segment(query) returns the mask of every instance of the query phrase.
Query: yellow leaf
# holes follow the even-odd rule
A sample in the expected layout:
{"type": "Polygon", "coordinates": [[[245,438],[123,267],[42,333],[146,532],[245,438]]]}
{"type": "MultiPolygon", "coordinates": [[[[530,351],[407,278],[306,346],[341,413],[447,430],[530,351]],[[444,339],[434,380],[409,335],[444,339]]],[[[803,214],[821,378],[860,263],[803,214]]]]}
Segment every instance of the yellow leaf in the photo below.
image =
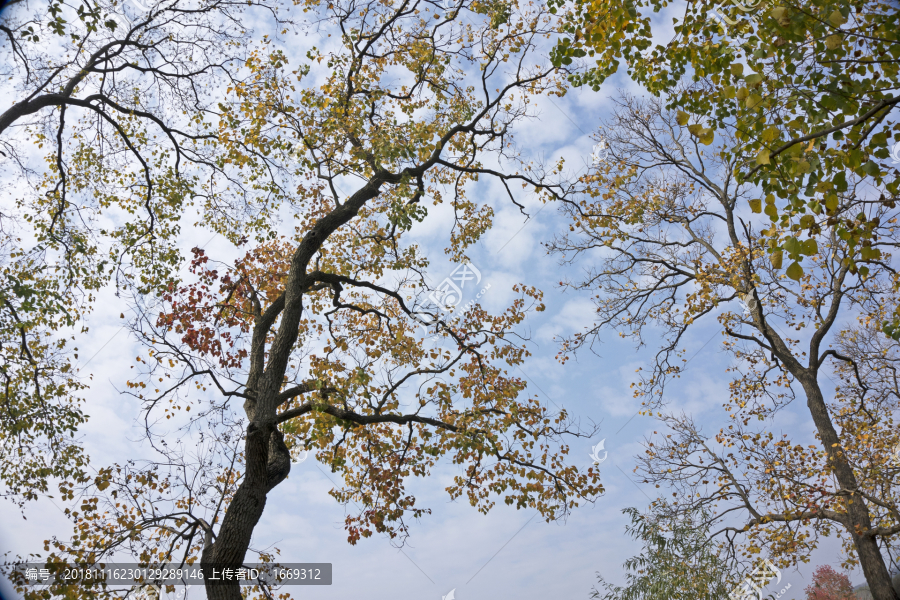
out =
{"type": "Polygon", "coordinates": [[[770,259],[774,269],[781,269],[782,265],[783,257],[783,251],[779,250],[771,254],[770,259]]]}
{"type": "Polygon", "coordinates": [[[683,111],[679,110],[676,115],[676,122],[681,126],[687,125],[689,118],[689,114],[683,111]]]}
{"type": "Polygon", "coordinates": [[[771,126],[764,130],[761,137],[764,143],[768,143],[775,139],[779,137],[780,133],[779,129],[775,126],[771,126]]]}
{"type": "Polygon", "coordinates": [[[714,131],[710,128],[705,128],[699,124],[689,125],[688,129],[691,134],[697,137],[700,142],[706,145],[710,145],[714,139],[714,131]]]}
{"type": "Polygon", "coordinates": [[[748,203],[753,213],[760,213],[762,209],[761,208],[761,199],[756,199],[748,201],[748,203]]]}
{"type": "Polygon", "coordinates": [[[763,148],[759,153],[755,162],[759,165],[766,165],[770,164],[770,152],[767,148],[763,148]]]}

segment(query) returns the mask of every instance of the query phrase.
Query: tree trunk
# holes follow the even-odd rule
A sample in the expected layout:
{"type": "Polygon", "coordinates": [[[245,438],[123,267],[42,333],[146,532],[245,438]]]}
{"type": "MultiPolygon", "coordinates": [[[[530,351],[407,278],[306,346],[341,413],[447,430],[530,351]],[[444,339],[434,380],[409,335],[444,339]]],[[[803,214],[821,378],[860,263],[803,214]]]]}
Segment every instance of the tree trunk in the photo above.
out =
{"type": "MultiPolygon", "coordinates": [[[[246,473],[226,511],[215,543],[203,551],[201,559],[204,575],[209,576],[213,569],[241,568],[255,527],[263,512],[268,492],[286,478],[290,469],[290,454],[276,425],[277,397],[283,382],[291,351],[297,339],[299,322],[302,315],[306,269],[311,259],[334,231],[354,218],[369,199],[376,197],[387,176],[383,173],[371,179],[342,205],[320,218],[305,235],[293,254],[288,277],[283,294],[283,305],[268,318],[264,315],[257,315],[253,336],[256,345],[251,358],[250,377],[246,390],[254,392],[243,405],[249,421],[245,445],[246,473]],[[268,353],[268,365],[263,350],[267,335],[280,312],[281,320],[268,353]]],[[[241,600],[239,583],[206,580],[205,585],[209,600],[241,600]]],[[[277,306],[277,302],[266,309],[266,315],[277,306]]],[[[399,182],[400,176],[391,176],[399,182]]]]}
{"type": "MultiPolygon", "coordinates": [[[[847,528],[855,545],[863,572],[874,600],[900,600],[900,597],[893,588],[889,574],[875,537],[860,534],[871,530],[872,526],[867,504],[863,498],[854,494],[847,499],[847,510],[850,523],[847,528]]],[[[852,468],[847,461],[837,433],[830,418],[815,372],[808,369],[801,373],[795,374],[803,387],[807,397],[807,404],[834,473],[841,489],[853,492],[857,490],[858,485],[852,468]]]]}
{"type": "Polygon", "coordinates": [[[201,559],[201,565],[206,578],[205,587],[209,600],[241,600],[240,585],[237,581],[223,582],[209,580],[214,568],[220,572],[224,568],[238,569],[243,564],[253,531],[263,512],[266,502],[267,493],[270,488],[267,469],[270,440],[276,430],[274,424],[260,428],[254,421],[248,427],[245,445],[246,467],[245,475],[224,515],[215,543],[204,550],[201,559]]]}

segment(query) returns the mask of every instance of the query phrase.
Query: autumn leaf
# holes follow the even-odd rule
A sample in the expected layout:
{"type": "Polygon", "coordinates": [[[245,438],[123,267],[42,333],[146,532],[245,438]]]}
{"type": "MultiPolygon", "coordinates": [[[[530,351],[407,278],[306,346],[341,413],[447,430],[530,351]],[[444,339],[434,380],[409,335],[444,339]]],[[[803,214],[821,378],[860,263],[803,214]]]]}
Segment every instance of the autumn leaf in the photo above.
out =
{"type": "Polygon", "coordinates": [[[798,281],[803,274],[803,269],[797,261],[793,261],[788,267],[785,272],[785,275],[791,279],[798,281]]]}
{"type": "Polygon", "coordinates": [[[784,253],[780,250],[773,252],[770,256],[770,261],[774,269],[779,270],[782,268],[783,254],[784,253]]]}

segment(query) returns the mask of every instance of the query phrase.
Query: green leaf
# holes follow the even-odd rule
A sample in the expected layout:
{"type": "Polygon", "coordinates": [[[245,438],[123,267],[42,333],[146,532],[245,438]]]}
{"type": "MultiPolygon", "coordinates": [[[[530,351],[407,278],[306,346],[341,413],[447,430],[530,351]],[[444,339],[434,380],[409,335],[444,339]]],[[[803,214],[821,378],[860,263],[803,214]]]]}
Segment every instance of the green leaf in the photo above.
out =
{"type": "Polygon", "coordinates": [[[825,44],[826,48],[830,50],[840,47],[842,43],[843,37],[837,34],[829,36],[825,38],[825,44]]]}
{"type": "Polygon", "coordinates": [[[871,176],[876,177],[880,174],[880,170],[877,164],[874,161],[870,160],[864,164],[862,169],[866,174],[871,176]]]}
{"type": "Polygon", "coordinates": [[[796,237],[788,237],[782,245],[783,249],[788,252],[789,256],[796,257],[800,255],[801,251],[801,244],[796,237]]]}
{"type": "Polygon", "coordinates": [[[867,246],[862,248],[860,252],[860,256],[862,260],[876,260],[881,258],[881,250],[867,246]]]}
{"type": "Polygon", "coordinates": [[[749,74],[745,79],[748,85],[755,85],[763,81],[763,75],[758,73],[749,74]]]}
{"type": "Polygon", "coordinates": [[[795,260],[787,269],[785,273],[790,279],[797,281],[802,277],[803,273],[803,269],[800,264],[795,260]]]}
{"type": "Polygon", "coordinates": [[[829,22],[835,27],[839,27],[846,23],[847,19],[841,14],[840,10],[836,10],[831,13],[829,18],[829,22]]]}
{"type": "Polygon", "coordinates": [[[835,191],[840,193],[842,192],[846,192],[848,188],[848,185],[846,181],[846,175],[844,171],[840,171],[834,176],[833,181],[835,187],[835,191]]]}

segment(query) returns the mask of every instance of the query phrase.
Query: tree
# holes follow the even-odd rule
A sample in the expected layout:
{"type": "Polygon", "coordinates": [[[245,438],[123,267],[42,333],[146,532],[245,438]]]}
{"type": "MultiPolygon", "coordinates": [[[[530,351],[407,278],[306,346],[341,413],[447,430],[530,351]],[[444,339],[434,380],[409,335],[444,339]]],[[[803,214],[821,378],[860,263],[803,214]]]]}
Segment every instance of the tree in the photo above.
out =
{"type": "Polygon", "coordinates": [[[673,489],[672,508],[687,516],[705,510],[713,514],[712,537],[718,537],[735,560],[749,561],[765,549],[783,566],[805,559],[820,535],[839,534],[852,562],[859,562],[876,599],[895,600],[882,550],[892,557],[900,527],[895,467],[887,460],[898,436],[887,415],[896,415],[896,397],[886,397],[877,412],[864,411],[858,397],[840,393],[829,403],[822,382],[831,363],[839,371],[859,364],[834,346],[842,319],[894,301],[889,250],[897,244],[896,213],[879,195],[887,192],[856,181],[838,198],[838,214],[870,224],[870,253],[856,262],[869,273],[850,267],[855,248],[833,219],[824,215],[814,218],[816,234],[799,247],[811,266],[801,274],[781,271],[780,253],[768,254],[768,239],[790,235],[773,216],[767,221],[740,207],[753,190],[733,178],[741,141],[722,133],[718,146],[707,151],[681,113],[664,109],[664,99],[639,100],[625,95],[617,100],[615,114],[601,129],[610,151],[609,159],[584,178],[584,197],[562,201],[573,231],[549,245],[572,263],[590,258],[595,261],[584,280],[567,283],[593,295],[597,320],[563,344],[567,354],[592,345],[608,327],[644,345],[649,328],[665,333],[653,365],[636,383],[636,396],[644,399],[645,413],[657,416],[670,432],[649,438],[637,468],[647,482],[673,489]],[[696,323],[716,317],[725,335],[723,346],[735,359],[729,399],[723,405],[728,424],[712,436],[703,433],[690,415],[665,411],[667,383],[684,373],[683,337],[696,323]],[[803,446],[790,435],[773,433],[781,414],[797,397],[804,398],[817,444],[803,446]]]}
{"type": "Polygon", "coordinates": [[[835,571],[830,565],[820,565],[813,573],[813,583],[806,588],[806,600],[854,600],[855,596],[849,579],[846,574],[835,571]]]}
{"type": "MultiPolygon", "coordinates": [[[[705,145],[726,130],[741,143],[739,152],[730,150],[736,182],[757,185],[760,192],[747,200],[765,199],[766,209],[787,233],[781,238],[770,236],[770,252],[787,252],[793,273],[802,273],[805,255],[797,250],[802,231],[815,235],[815,215],[827,214],[854,250],[847,258],[855,270],[857,258],[867,256],[869,225],[837,210],[837,197],[848,190],[848,176],[884,190],[889,198],[898,195],[896,159],[900,154],[900,122],[894,112],[900,104],[900,42],[896,26],[898,8],[894,3],[868,0],[728,4],[686,3],[683,15],[675,19],[672,40],[654,45],[651,14],[666,10],[666,0],[635,1],[624,4],[595,0],[551,0],[550,5],[566,14],[565,34],[553,53],[556,64],[569,64],[580,57],[591,56],[597,63],[572,77],[573,83],[597,88],[624,63],[630,76],[651,93],[667,98],[667,108],[695,116],[694,130],[705,145]]],[[[895,315],[884,324],[887,334],[900,338],[900,316],[895,315]]]]}
{"type": "MultiPolygon", "coordinates": [[[[218,154],[217,107],[212,90],[237,85],[246,75],[248,33],[241,15],[257,7],[267,12],[278,30],[287,26],[273,3],[212,0],[189,3],[170,0],[146,6],[137,0],[125,3],[104,0],[69,3],[53,0],[36,4],[13,3],[3,12],[0,29],[6,105],[0,108],[0,165],[6,195],[0,214],[0,383],[0,477],[10,498],[22,501],[48,491],[47,478],[85,474],[85,457],[74,436],[85,415],[79,394],[85,379],[78,371],[78,338],[99,289],[112,282],[121,290],[134,285],[143,292],[157,289],[175,274],[180,259],[174,242],[186,211],[199,210],[209,225],[226,234],[241,214],[227,205],[250,189],[234,177],[228,160],[218,154]]],[[[244,148],[245,160],[265,162],[265,157],[244,148]]],[[[264,211],[243,220],[266,219],[264,211]]]]}
{"type": "MultiPolygon", "coordinates": [[[[145,306],[132,326],[149,351],[138,363],[144,374],[128,382],[133,394],[145,404],[148,438],[163,456],[157,462],[109,465],[89,486],[64,486],[70,497],[79,494],[82,509],[70,511],[77,532],[73,540],[55,539],[47,562],[52,568],[65,560],[94,564],[125,550],[146,564],[175,562],[237,569],[245,561],[253,531],[271,494],[290,472],[291,452],[307,448],[343,478],[343,487],[332,492],[338,501],[360,507],[346,519],[351,543],[380,531],[401,542],[408,531],[404,519],[427,513],[404,488],[407,477],[427,475],[439,456],[448,455],[461,471],[447,491],[486,513],[499,495],[506,504],[534,508],[552,520],[603,492],[595,468],[584,473],[565,463],[566,436],[581,433],[564,410],[554,415],[534,399],[521,398],[525,382],[506,373],[528,354],[516,342],[516,328],[529,310],[542,310],[539,291],[518,286],[518,298],[504,313],[493,315],[476,305],[454,318],[421,300],[442,290],[429,287],[423,274],[429,259],[406,236],[427,215],[426,198],[440,203],[448,189],[456,220],[446,250],[462,263],[468,249],[491,224],[492,207],[470,198],[470,187],[485,177],[534,189],[565,193],[555,174],[522,164],[513,152],[514,124],[526,116],[531,95],[558,91],[563,73],[549,65],[530,66],[538,43],[552,32],[552,18],[539,5],[460,3],[448,9],[429,2],[309,2],[301,4],[315,24],[334,41],[329,50],[311,49],[308,64],[290,71],[285,54],[262,47],[247,62],[254,76],[234,88],[221,104],[222,122],[217,141],[238,157],[245,145],[290,167],[291,177],[275,197],[295,220],[296,230],[279,238],[276,225],[233,264],[195,248],[191,279],[170,282],[157,309],[145,306]],[[430,323],[434,347],[418,332],[420,322],[430,323]],[[166,423],[181,425],[166,441],[166,423]],[[309,73],[322,63],[319,84],[309,73]],[[497,166],[482,164],[490,156],[497,166]]],[[[208,598],[236,600],[241,593],[236,581],[219,587],[207,581],[208,598]]],[[[244,165],[243,175],[251,181],[266,165],[244,165]]]]}
{"type": "Polygon", "coordinates": [[[651,514],[642,514],[633,506],[622,511],[629,516],[632,524],[625,529],[631,537],[643,541],[642,553],[625,561],[627,585],[623,587],[611,584],[598,577],[605,591],[594,590],[591,597],[603,600],[716,600],[727,597],[733,586],[729,582],[729,572],[725,562],[708,539],[708,515],[701,515],[695,519],[672,519],[667,513],[665,505],[658,505],[651,514]]]}

